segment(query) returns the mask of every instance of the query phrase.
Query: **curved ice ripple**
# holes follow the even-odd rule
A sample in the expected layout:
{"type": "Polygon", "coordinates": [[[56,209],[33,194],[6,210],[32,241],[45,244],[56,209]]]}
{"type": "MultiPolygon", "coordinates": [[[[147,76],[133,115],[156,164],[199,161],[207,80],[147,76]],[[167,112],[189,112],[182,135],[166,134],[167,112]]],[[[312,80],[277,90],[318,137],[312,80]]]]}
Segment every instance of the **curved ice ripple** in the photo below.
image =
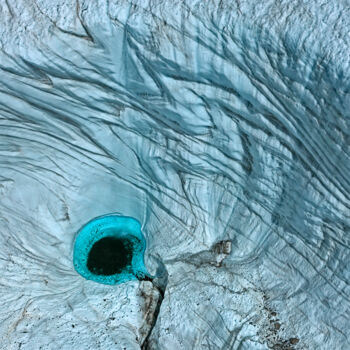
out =
{"type": "Polygon", "coordinates": [[[103,348],[196,349],[344,349],[350,347],[348,335],[350,298],[349,273],[350,184],[349,9],[344,2],[258,1],[150,1],[15,1],[1,3],[0,101],[1,281],[0,310],[2,347],[18,349],[91,349],[103,348]],[[163,302],[155,283],[134,281],[111,287],[84,280],[75,273],[72,263],[74,233],[89,219],[110,212],[119,212],[140,221],[147,240],[146,265],[152,275],[167,273],[163,302]],[[231,253],[219,249],[221,241],[232,241],[231,253]]]}

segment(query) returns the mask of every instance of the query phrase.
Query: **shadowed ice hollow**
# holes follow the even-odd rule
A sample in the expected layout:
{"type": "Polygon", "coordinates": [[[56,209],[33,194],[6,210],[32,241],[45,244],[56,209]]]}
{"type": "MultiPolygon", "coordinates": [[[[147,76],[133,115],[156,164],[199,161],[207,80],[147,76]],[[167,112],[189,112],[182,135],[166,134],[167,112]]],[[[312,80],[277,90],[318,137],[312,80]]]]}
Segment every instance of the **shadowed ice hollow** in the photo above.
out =
{"type": "Polygon", "coordinates": [[[74,252],[74,266],[77,272],[85,278],[101,283],[114,285],[132,280],[144,278],[147,274],[144,264],[145,241],[138,221],[130,217],[124,217],[117,215],[107,215],[95,219],[83,226],[79,231],[75,241],[74,252]]]}
{"type": "Polygon", "coordinates": [[[256,0],[2,0],[0,4],[0,349],[30,350],[147,349],[334,350],[350,349],[350,180],[350,10],[346,1],[256,0]],[[113,213],[111,230],[83,230],[113,213]],[[135,230],[114,229],[117,218],[132,218],[135,230]]]}

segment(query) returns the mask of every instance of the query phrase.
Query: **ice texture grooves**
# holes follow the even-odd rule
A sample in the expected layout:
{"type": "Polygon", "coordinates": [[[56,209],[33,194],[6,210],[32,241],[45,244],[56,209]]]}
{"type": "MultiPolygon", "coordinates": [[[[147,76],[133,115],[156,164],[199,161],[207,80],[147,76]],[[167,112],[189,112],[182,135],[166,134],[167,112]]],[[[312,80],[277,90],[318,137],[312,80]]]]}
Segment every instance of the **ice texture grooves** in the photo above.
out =
{"type": "Polygon", "coordinates": [[[258,0],[141,0],[137,1],[5,0],[0,3],[0,319],[0,348],[28,350],[39,349],[85,350],[90,349],[260,349],[350,349],[350,279],[350,8],[347,1],[258,0]],[[146,240],[145,265],[152,276],[160,276],[152,282],[136,280],[114,286],[103,285],[84,279],[73,270],[74,234],[90,219],[112,212],[138,220],[146,240]]]}

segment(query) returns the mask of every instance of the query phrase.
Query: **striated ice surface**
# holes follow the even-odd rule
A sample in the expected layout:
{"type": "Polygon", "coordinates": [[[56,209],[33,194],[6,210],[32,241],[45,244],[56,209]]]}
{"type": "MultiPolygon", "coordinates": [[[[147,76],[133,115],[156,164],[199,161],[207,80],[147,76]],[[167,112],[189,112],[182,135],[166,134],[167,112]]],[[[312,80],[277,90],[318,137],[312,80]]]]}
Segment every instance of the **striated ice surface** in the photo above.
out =
{"type": "Polygon", "coordinates": [[[350,37],[350,8],[347,1],[258,0],[192,0],[2,0],[0,8],[0,349],[63,349],[223,349],[248,350],[267,349],[350,349],[350,37]],[[93,218],[115,212],[139,220],[146,242],[145,267],[155,279],[106,286],[83,278],[73,269],[74,240],[79,229],[93,218]]]}

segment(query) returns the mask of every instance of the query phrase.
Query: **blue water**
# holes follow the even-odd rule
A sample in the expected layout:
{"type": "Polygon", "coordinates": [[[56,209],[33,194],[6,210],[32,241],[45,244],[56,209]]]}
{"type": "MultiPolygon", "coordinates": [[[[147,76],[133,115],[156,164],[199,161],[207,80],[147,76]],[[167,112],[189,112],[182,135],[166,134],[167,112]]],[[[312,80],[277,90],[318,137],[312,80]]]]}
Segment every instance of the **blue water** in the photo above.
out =
{"type": "Polygon", "coordinates": [[[85,224],[78,232],[75,242],[74,249],[73,261],[75,269],[80,275],[89,280],[104,284],[112,285],[126,282],[131,280],[142,279],[149,275],[144,264],[144,254],[146,246],[146,242],[141,230],[141,225],[137,220],[131,217],[121,216],[113,214],[98,217],[85,224]],[[106,276],[93,274],[87,267],[87,262],[89,253],[93,245],[98,241],[105,237],[113,237],[127,240],[133,244],[133,251],[131,265],[124,268],[122,272],[106,276]]]}

